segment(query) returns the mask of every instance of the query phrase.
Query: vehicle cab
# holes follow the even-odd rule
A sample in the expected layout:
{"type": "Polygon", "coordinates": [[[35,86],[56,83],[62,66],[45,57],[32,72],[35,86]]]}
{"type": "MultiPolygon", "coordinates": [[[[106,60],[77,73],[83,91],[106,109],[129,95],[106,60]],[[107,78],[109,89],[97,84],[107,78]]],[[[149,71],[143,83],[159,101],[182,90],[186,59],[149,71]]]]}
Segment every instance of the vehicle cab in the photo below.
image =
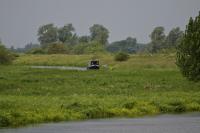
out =
{"type": "Polygon", "coordinates": [[[87,70],[88,69],[99,69],[100,68],[99,61],[97,60],[91,60],[88,64],[87,70]]]}

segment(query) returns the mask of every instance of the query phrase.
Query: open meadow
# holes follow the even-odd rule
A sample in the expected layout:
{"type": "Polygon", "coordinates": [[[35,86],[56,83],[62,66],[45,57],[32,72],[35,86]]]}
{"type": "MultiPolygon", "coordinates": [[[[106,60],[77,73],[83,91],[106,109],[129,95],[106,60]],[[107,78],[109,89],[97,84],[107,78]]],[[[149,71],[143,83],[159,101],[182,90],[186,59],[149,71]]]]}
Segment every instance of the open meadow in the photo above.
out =
{"type": "Polygon", "coordinates": [[[12,127],[35,123],[52,122],[58,121],[79,120],[98,118],[123,117],[135,117],[147,115],[154,115],[162,113],[176,113],[200,111],[200,83],[189,81],[182,76],[175,64],[175,54],[135,55],[131,55],[129,60],[124,62],[115,62],[112,55],[108,54],[103,55],[94,55],[21,55],[14,61],[12,65],[6,65],[0,66],[0,127],[12,127]],[[77,71],[71,70],[41,69],[31,68],[31,66],[43,65],[52,66],[87,66],[88,61],[93,58],[97,58],[100,60],[100,64],[108,67],[103,67],[99,70],[77,71]]]}

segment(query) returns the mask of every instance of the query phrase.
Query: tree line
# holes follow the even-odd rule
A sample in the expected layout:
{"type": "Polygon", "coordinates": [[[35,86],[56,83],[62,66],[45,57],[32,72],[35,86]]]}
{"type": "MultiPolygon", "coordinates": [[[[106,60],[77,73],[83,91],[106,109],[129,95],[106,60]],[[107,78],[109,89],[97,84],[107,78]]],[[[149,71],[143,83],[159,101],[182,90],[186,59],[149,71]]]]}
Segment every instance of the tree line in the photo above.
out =
{"type": "Polygon", "coordinates": [[[89,28],[90,32],[90,35],[79,36],[75,33],[75,29],[73,25],[71,23],[65,25],[61,27],[57,27],[53,24],[49,24],[43,25],[39,27],[37,35],[38,35],[38,40],[40,44],[35,44],[31,43],[27,44],[24,48],[16,49],[12,47],[11,48],[13,51],[22,52],[38,53],[43,54],[41,53],[54,54],[58,53],[63,54],[70,54],[68,53],[80,54],[96,52],[100,51],[104,51],[104,47],[109,44],[108,43],[109,33],[108,29],[104,27],[105,26],[99,24],[95,24],[89,28]]]}
{"type": "Polygon", "coordinates": [[[108,43],[109,31],[103,26],[98,24],[94,24],[91,28],[90,26],[90,35],[88,36],[80,36],[80,37],[75,33],[75,29],[72,24],[68,24],[63,26],[64,27],[55,27],[54,24],[49,24],[39,27],[38,32],[38,40],[43,48],[45,48],[51,43],[60,42],[64,44],[73,45],[75,45],[81,43],[87,43],[91,41],[96,41],[103,45],[105,45],[108,43]]]}
{"type": "Polygon", "coordinates": [[[147,46],[147,50],[152,53],[156,53],[163,49],[173,49],[177,47],[180,43],[182,39],[184,34],[183,31],[181,31],[179,27],[174,28],[170,31],[168,35],[165,35],[164,31],[165,31],[164,27],[156,27],[152,32],[150,35],[151,41],[147,46]]]}
{"type": "Polygon", "coordinates": [[[50,54],[54,54],[58,53],[63,54],[81,54],[99,52],[113,52],[111,53],[119,52],[123,52],[133,54],[131,53],[145,52],[156,53],[163,49],[174,49],[180,42],[183,35],[183,31],[181,31],[179,27],[174,28],[170,31],[168,35],[165,35],[165,31],[164,27],[158,26],[160,27],[155,27],[150,36],[151,41],[146,44],[138,43],[136,38],[132,37],[128,37],[124,40],[117,41],[110,43],[108,42],[109,34],[109,30],[104,26],[99,24],[95,24],[89,28],[90,35],[78,36],[75,31],[73,24],[67,24],[61,27],[56,27],[53,23],[40,26],[37,33],[39,44],[28,43],[24,48],[20,48],[16,49],[13,47],[9,48],[13,51],[22,52],[26,52],[34,54],[43,54],[45,53],[50,54]]]}

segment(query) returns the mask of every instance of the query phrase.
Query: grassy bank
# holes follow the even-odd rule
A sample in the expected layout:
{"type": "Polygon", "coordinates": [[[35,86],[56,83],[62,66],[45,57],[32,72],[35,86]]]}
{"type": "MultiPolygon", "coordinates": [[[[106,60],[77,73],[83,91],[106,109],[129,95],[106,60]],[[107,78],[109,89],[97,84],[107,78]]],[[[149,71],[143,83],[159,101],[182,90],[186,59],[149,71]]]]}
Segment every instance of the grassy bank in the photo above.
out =
{"type": "Polygon", "coordinates": [[[200,111],[200,83],[196,83],[188,81],[184,78],[182,76],[176,67],[174,55],[139,55],[131,56],[127,62],[115,62],[112,55],[95,55],[95,57],[90,55],[68,55],[22,55],[11,66],[0,66],[0,127],[16,126],[20,126],[32,123],[36,123],[56,121],[60,121],[75,120],[97,118],[120,117],[134,117],[146,115],[152,115],[162,113],[177,113],[195,111],[200,111]],[[109,68],[104,68],[98,71],[74,71],[60,70],[38,69],[29,68],[32,65],[53,65],[76,66],[85,66],[90,58],[99,58],[102,64],[107,64],[109,68]]]}

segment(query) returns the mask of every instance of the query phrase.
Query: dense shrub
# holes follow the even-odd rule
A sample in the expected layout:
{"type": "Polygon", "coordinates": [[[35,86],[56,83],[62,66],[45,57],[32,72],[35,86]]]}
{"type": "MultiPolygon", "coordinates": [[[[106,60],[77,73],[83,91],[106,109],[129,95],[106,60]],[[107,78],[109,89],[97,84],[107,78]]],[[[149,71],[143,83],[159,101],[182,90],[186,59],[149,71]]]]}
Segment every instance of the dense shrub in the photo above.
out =
{"type": "Polygon", "coordinates": [[[72,53],[75,54],[90,54],[97,53],[101,52],[99,53],[105,52],[104,46],[101,44],[95,41],[91,41],[93,42],[79,44],[74,46],[72,49],[72,53]]]}
{"type": "Polygon", "coordinates": [[[7,64],[11,63],[11,62],[14,58],[14,57],[4,46],[0,44],[0,64],[7,64]]]}
{"type": "Polygon", "coordinates": [[[5,116],[0,114],[0,127],[8,127],[10,124],[10,119],[9,121],[8,117],[5,116]]]}
{"type": "Polygon", "coordinates": [[[189,24],[187,25],[185,33],[182,41],[180,45],[178,45],[177,50],[177,64],[181,71],[183,75],[189,79],[189,80],[198,81],[200,80],[200,11],[198,16],[193,20],[194,19],[190,18],[189,24]]]}
{"type": "Polygon", "coordinates": [[[127,53],[119,52],[119,53],[115,55],[114,59],[116,60],[114,61],[124,61],[128,60],[129,56],[127,53]]]}
{"type": "Polygon", "coordinates": [[[44,49],[40,48],[33,48],[35,49],[32,49],[26,53],[30,54],[45,54],[46,52],[44,49]]]}
{"type": "Polygon", "coordinates": [[[74,54],[78,54],[78,55],[86,53],[85,52],[85,50],[87,46],[87,44],[77,44],[79,45],[75,45],[72,50],[73,55],[74,54]]]}
{"type": "Polygon", "coordinates": [[[88,54],[93,53],[99,53],[97,52],[101,53],[105,51],[104,46],[98,42],[94,41],[93,41],[89,43],[88,43],[86,48],[85,49],[85,53],[90,53],[88,54]]]}
{"type": "Polygon", "coordinates": [[[65,54],[69,53],[69,50],[68,50],[66,45],[62,43],[52,43],[51,45],[50,43],[47,49],[47,53],[50,54],[65,54]]]}

